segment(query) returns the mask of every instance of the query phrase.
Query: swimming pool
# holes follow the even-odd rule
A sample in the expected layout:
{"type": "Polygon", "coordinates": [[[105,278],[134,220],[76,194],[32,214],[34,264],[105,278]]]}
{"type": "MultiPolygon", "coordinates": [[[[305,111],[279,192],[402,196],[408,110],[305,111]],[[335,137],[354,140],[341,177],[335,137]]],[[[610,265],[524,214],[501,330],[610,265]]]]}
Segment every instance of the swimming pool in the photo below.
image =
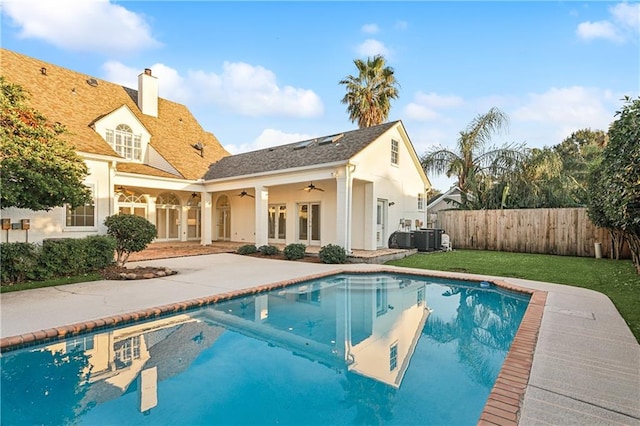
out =
{"type": "Polygon", "coordinates": [[[526,309],[530,296],[469,282],[391,273],[371,274],[340,274],[147,321],[92,333],[6,353],[2,355],[2,424],[44,423],[121,424],[476,424],[526,309]]]}

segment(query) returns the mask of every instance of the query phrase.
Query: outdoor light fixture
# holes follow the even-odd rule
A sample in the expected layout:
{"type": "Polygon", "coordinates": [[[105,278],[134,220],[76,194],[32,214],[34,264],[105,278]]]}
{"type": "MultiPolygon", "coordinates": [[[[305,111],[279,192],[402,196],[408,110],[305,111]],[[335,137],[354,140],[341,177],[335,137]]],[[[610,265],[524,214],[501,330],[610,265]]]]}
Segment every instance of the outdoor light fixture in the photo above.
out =
{"type": "Polygon", "coordinates": [[[392,201],[391,203],[390,201],[388,205],[391,206],[395,205],[395,202],[392,201]]]}

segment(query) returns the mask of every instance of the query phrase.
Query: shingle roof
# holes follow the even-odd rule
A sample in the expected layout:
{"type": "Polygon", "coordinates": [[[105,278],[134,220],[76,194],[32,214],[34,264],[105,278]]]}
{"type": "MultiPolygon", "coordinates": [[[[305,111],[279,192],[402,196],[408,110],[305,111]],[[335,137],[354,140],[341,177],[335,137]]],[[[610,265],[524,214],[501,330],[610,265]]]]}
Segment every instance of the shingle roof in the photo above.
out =
{"type": "Polygon", "coordinates": [[[205,180],[225,178],[308,166],[343,161],[347,161],[400,121],[395,121],[375,126],[354,130],[346,132],[264,149],[226,157],[211,165],[205,176],[205,180]],[[329,141],[333,137],[334,141],[329,141]],[[327,139],[327,143],[322,142],[327,139]]]}
{"type": "Polygon", "coordinates": [[[213,134],[204,130],[185,106],[162,98],[158,98],[158,118],[142,114],[137,105],[137,91],[96,78],[97,85],[89,85],[87,80],[93,77],[61,67],[5,49],[0,49],[1,74],[10,82],[20,85],[30,93],[30,105],[47,117],[50,121],[63,123],[71,133],[64,137],[81,152],[118,157],[118,155],[91,126],[96,120],[123,105],[127,105],[151,134],[150,145],[182,175],[176,176],[156,169],[119,163],[118,170],[146,174],[197,179],[203,177],[210,164],[229,154],[221,145],[213,134]],[[204,146],[203,156],[191,146],[200,141],[204,146]],[[41,72],[42,68],[46,69],[46,76],[41,72]]]}

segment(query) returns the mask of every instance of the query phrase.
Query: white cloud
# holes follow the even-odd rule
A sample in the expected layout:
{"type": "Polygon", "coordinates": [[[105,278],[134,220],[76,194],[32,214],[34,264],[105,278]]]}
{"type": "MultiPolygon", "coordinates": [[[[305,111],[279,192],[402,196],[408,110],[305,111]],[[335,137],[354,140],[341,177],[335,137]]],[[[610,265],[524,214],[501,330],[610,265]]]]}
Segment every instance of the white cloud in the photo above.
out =
{"type": "Polygon", "coordinates": [[[512,129],[521,125],[543,123],[548,137],[544,144],[551,146],[559,143],[574,131],[585,128],[597,129],[606,131],[614,118],[613,113],[618,105],[620,96],[615,96],[611,91],[574,86],[565,88],[552,88],[543,93],[533,93],[529,94],[524,104],[511,113],[511,117],[515,120],[513,124],[512,129]]]}
{"type": "Polygon", "coordinates": [[[189,80],[199,88],[198,92],[206,97],[208,101],[223,106],[243,115],[253,116],[317,117],[323,114],[324,108],[320,98],[313,90],[285,86],[281,87],[277,85],[275,73],[261,66],[253,66],[249,64],[225,62],[222,74],[209,73],[202,71],[195,71],[189,72],[189,80]]]}
{"type": "Polygon", "coordinates": [[[587,21],[579,24],[577,29],[577,33],[579,37],[587,40],[599,38],[607,39],[618,42],[623,40],[622,36],[618,32],[615,26],[610,21],[605,21],[591,22],[587,21]]]}
{"type": "Polygon", "coordinates": [[[2,3],[2,13],[11,19],[13,25],[19,28],[19,37],[27,39],[39,39],[62,49],[77,51],[93,52],[97,51],[109,54],[138,51],[145,48],[153,48],[162,45],[151,35],[151,29],[143,17],[130,11],[119,5],[113,4],[106,0],[82,0],[28,1],[10,1],[2,3]]]}
{"type": "Polygon", "coordinates": [[[438,120],[442,118],[441,114],[437,111],[438,109],[458,107],[464,105],[464,100],[458,96],[452,95],[441,95],[434,93],[430,93],[426,94],[422,92],[417,92],[414,96],[414,100],[407,105],[404,109],[404,115],[409,119],[420,121],[429,121],[438,120]]]}
{"type": "Polygon", "coordinates": [[[373,39],[368,39],[359,45],[358,45],[356,50],[359,55],[368,57],[372,57],[376,55],[381,55],[387,57],[391,54],[390,50],[381,42],[377,40],[373,39]]]}
{"type": "Polygon", "coordinates": [[[310,135],[295,133],[286,133],[279,130],[271,129],[265,129],[258,137],[256,140],[250,143],[237,145],[233,144],[225,145],[224,148],[232,154],[236,154],[251,151],[267,148],[273,146],[281,145],[291,143],[298,141],[310,139],[314,137],[310,135]]]}
{"type": "Polygon", "coordinates": [[[609,10],[612,15],[615,22],[631,30],[636,32],[640,31],[640,3],[631,4],[624,2],[626,3],[620,3],[610,8],[609,10]]]}
{"type": "MultiPolygon", "coordinates": [[[[275,74],[271,71],[259,66],[254,66],[244,63],[234,63],[224,62],[222,75],[200,70],[188,72],[186,76],[180,75],[178,71],[163,64],[156,64],[150,67],[154,76],[158,78],[160,97],[186,104],[215,104],[226,110],[247,116],[317,117],[322,115],[324,110],[321,98],[311,90],[277,85],[275,74]]],[[[111,60],[103,65],[106,75],[105,79],[128,87],[137,88],[137,77],[143,70],[129,67],[111,60]]]]}
{"type": "Polygon", "coordinates": [[[374,34],[378,32],[379,32],[379,28],[377,24],[366,24],[361,27],[361,30],[363,33],[374,34]]]}
{"type": "Polygon", "coordinates": [[[580,38],[588,40],[600,38],[618,42],[624,42],[628,40],[638,40],[638,35],[640,35],[640,3],[630,4],[624,1],[608,8],[610,19],[593,22],[588,21],[580,23],[577,28],[576,33],[580,38]]]}

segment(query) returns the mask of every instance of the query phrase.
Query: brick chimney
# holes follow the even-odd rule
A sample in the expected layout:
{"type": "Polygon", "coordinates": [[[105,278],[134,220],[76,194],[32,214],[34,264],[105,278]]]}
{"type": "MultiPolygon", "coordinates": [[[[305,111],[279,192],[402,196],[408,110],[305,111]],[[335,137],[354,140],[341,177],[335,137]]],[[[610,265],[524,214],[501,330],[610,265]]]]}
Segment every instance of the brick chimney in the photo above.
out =
{"type": "Polygon", "coordinates": [[[152,76],[152,71],[148,67],[138,77],[138,106],[143,114],[155,117],[158,117],[158,82],[156,77],[152,76]]]}

